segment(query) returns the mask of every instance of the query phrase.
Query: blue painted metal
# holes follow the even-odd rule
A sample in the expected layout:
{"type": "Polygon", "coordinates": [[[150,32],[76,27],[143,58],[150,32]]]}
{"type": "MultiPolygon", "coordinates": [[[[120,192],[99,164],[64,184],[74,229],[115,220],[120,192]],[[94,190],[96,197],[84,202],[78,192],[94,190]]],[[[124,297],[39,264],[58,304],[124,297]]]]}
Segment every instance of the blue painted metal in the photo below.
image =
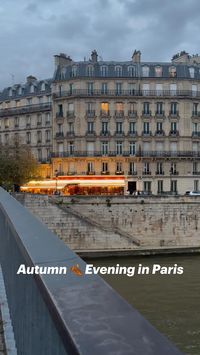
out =
{"type": "Polygon", "coordinates": [[[69,268],[75,264],[79,264],[81,270],[85,270],[85,262],[66,246],[37,219],[4,190],[0,189],[0,262],[2,266],[8,300],[15,336],[18,353],[22,355],[60,355],[64,354],[77,355],[157,355],[178,355],[182,353],[153,327],[133,308],[99,277],[94,275],[84,275],[79,277],[69,271],[66,275],[16,275],[20,263],[29,266],[65,266],[69,268]]]}

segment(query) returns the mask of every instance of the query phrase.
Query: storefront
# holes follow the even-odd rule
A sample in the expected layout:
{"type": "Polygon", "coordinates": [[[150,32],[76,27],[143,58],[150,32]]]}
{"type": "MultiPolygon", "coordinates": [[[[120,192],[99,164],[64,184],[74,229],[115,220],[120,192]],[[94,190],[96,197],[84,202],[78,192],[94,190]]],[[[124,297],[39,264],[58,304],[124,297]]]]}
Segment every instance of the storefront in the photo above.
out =
{"type": "Polygon", "coordinates": [[[111,176],[107,177],[101,176],[60,176],[51,180],[35,181],[31,181],[25,185],[21,187],[21,191],[24,192],[38,194],[45,194],[76,195],[123,195],[125,188],[125,176],[111,176]]]}

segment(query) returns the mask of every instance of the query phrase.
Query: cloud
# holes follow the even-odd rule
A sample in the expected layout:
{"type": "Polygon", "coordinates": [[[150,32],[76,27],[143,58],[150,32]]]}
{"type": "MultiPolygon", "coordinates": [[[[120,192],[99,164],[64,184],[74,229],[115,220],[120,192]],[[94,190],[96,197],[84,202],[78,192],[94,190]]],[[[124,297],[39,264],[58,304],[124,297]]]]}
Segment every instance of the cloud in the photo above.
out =
{"type": "Polygon", "coordinates": [[[172,55],[181,50],[185,50],[192,54],[197,53],[200,47],[198,35],[200,24],[200,2],[196,0],[170,0],[166,1],[154,0],[86,0],[82,1],[76,0],[21,0],[17,2],[13,0],[8,0],[0,4],[0,17],[1,29],[0,33],[1,53],[1,82],[0,87],[8,86],[12,83],[10,74],[15,74],[15,82],[23,82],[28,74],[32,74],[40,78],[50,78],[53,74],[53,55],[62,52],[66,52],[75,60],[81,60],[85,57],[89,57],[91,50],[96,49],[104,60],[130,60],[133,50],[139,48],[142,52],[142,61],[169,61],[172,55]]]}

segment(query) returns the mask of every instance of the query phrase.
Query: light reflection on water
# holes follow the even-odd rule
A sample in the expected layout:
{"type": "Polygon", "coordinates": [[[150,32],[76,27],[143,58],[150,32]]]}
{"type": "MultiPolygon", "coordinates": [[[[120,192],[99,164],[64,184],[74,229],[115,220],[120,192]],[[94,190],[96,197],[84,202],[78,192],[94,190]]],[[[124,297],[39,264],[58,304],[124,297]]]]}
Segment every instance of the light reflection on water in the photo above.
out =
{"type": "Polygon", "coordinates": [[[91,263],[97,266],[109,266],[119,264],[122,266],[138,266],[140,263],[151,268],[153,264],[160,264],[163,266],[171,266],[177,264],[184,267],[184,271],[183,275],[162,275],[158,274],[154,275],[134,275],[132,278],[125,275],[102,275],[103,278],[127,300],[131,304],[136,308],[160,331],[176,344],[178,348],[188,355],[200,355],[200,255],[195,255],[185,256],[181,256],[143,257],[130,257],[110,258],[88,259],[86,263],[91,263]]]}

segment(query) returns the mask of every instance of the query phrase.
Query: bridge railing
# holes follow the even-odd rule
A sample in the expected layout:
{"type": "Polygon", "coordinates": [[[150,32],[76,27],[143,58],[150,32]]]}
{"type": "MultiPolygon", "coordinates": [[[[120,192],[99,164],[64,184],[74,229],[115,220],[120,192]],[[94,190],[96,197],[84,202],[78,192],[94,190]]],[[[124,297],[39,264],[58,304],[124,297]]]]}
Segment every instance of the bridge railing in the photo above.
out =
{"type": "Polygon", "coordinates": [[[61,355],[65,354],[74,355],[107,355],[111,354],[122,355],[144,354],[153,355],[176,355],[181,354],[170,342],[148,323],[145,319],[98,276],[84,274],[86,263],[71,250],[26,209],[0,187],[0,261],[3,273],[8,302],[18,354],[23,355],[61,355]],[[16,274],[21,264],[27,267],[57,267],[67,267],[67,274],[16,274]],[[70,272],[71,267],[78,264],[83,276],[70,272]]]}

